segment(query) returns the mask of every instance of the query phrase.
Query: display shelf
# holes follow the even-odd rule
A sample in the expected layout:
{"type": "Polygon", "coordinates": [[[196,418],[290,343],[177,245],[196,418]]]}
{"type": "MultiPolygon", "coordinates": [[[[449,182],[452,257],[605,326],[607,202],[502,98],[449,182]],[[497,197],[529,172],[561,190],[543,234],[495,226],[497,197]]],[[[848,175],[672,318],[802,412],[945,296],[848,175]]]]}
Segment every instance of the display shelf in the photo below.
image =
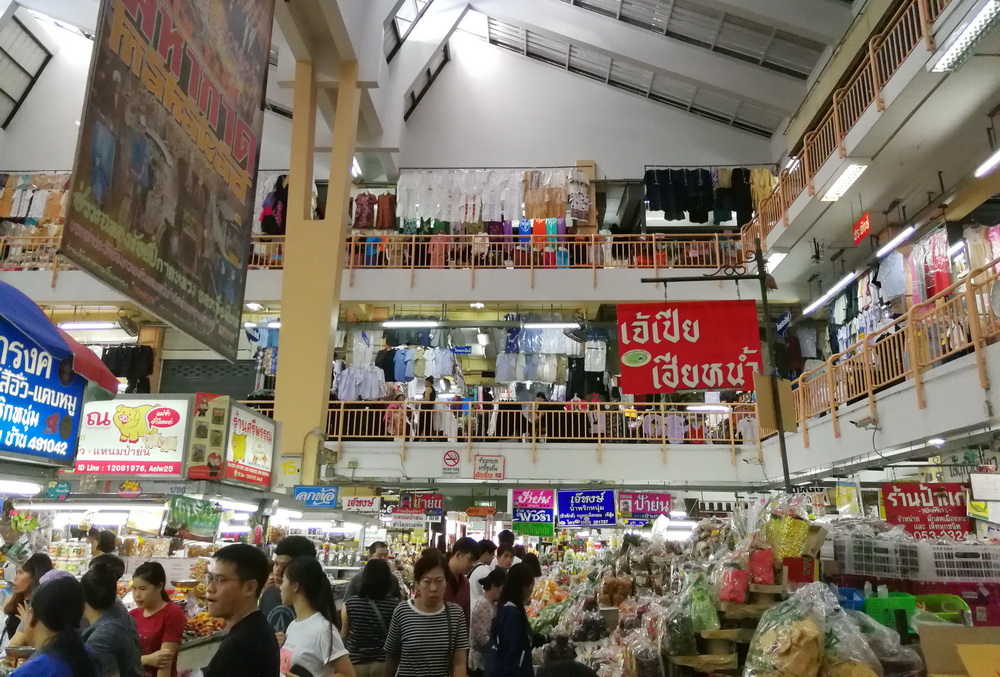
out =
{"type": "Polygon", "coordinates": [[[726,640],[737,643],[750,643],[756,631],[754,628],[735,628],[731,629],[705,630],[700,633],[702,638],[708,640],[726,640]]]}
{"type": "Polygon", "coordinates": [[[669,661],[675,665],[690,668],[698,672],[708,673],[712,673],[720,671],[733,671],[737,669],[738,665],[738,658],[737,654],[719,654],[713,655],[673,656],[669,657],[669,661]]]}

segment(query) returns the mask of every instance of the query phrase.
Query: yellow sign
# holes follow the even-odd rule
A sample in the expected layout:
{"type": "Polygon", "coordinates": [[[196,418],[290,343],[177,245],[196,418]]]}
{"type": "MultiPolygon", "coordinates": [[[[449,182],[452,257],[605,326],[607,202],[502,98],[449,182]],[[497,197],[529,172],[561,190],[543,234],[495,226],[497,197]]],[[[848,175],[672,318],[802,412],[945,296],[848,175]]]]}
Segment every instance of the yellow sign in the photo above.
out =
{"type": "Polygon", "coordinates": [[[838,482],[835,491],[835,504],[838,512],[842,517],[853,516],[863,516],[861,501],[860,490],[858,486],[855,482],[838,482]]]}

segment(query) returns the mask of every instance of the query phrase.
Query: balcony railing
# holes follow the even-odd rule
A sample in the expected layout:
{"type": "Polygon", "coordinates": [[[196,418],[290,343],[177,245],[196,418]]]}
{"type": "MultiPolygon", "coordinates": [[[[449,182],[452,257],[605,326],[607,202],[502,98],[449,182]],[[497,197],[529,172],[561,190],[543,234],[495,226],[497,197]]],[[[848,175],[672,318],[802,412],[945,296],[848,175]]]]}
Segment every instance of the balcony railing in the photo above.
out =
{"type": "Polygon", "coordinates": [[[913,381],[919,408],[927,406],[923,395],[923,373],[963,354],[974,353],[982,388],[989,388],[984,347],[1000,335],[1000,319],[991,308],[991,294],[1000,274],[1000,258],[997,258],[926,301],[915,305],[904,315],[827,360],[822,366],[802,375],[794,384],[797,413],[806,446],[808,446],[808,419],[830,413],[835,436],[840,436],[837,406],[867,399],[871,418],[877,420],[876,392],[909,379],[913,381]]]}
{"type": "MultiPolygon", "coordinates": [[[[604,457],[604,445],[625,443],[661,446],[665,463],[670,445],[691,444],[728,448],[733,464],[739,450],[750,450],[758,459],[760,451],[755,404],[733,405],[728,412],[688,411],[688,405],[660,404],[502,402],[494,404],[438,401],[429,408],[422,402],[348,402],[330,401],[326,424],[327,439],[340,445],[346,442],[385,442],[398,444],[405,461],[406,446],[421,442],[448,442],[471,447],[505,442],[531,444],[533,461],[550,444],[576,443],[593,446],[601,462],[604,457]]],[[[274,401],[243,401],[267,416],[274,416],[274,401]]]]}
{"type": "Polygon", "coordinates": [[[56,253],[61,239],[57,236],[2,236],[0,240],[0,271],[33,270],[48,270],[52,271],[70,269],[74,267],[68,260],[56,253]]]}
{"type": "Polygon", "coordinates": [[[763,244],[768,234],[779,224],[788,225],[787,212],[791,204],[806,190],[810,196],[815,194],[814,178],[819,170],[835,153],[845,158],[847,150],[843,141],[870,106],[875,104],[879,111],[883,110],[882,89],[916,47],[923,41],[927,50],[935,50],[931,27],[952,0],[906,0],[899,8],[883,31],[869,40],[867,56],[844,86],[834,92],[831,107],[812,131],[804,135],[802,150],[798,157],[798,166],[791,170],[782,172],[772,194],[758,205],[757,214],[751,222],[743,226],[743,251],[745,255],[753,251],[754,238],[759,238],[763,244]]]}

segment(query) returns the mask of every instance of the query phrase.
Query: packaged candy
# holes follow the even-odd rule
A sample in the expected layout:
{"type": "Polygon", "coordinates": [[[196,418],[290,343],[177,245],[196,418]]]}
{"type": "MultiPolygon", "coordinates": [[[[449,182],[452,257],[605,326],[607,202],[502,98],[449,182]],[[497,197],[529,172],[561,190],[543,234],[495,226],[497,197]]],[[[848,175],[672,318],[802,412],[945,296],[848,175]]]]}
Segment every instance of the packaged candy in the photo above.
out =
{"type": "Polygon", "coordinates": [[[722,583],[719,596],[720,600],[724,602],[745,603],[750,581],[750,572],[731,566],[725,568],[722,577],[722,583]]]}
{"type": "Polygon", "coordinates": [[[773,560],[773,555],[771,549],[764,549],[751,552],[749,561],[750,571],[750,578],[752,582],[758,584],[771,585],[775,584],[773,560]]]}

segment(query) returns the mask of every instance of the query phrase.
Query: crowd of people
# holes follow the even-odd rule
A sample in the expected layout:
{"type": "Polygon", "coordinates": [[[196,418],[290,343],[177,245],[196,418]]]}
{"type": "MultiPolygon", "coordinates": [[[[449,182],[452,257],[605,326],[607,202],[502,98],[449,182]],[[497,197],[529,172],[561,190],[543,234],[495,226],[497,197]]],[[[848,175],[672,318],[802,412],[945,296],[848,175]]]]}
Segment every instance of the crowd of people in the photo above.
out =
{"type": "MultiPolygon", "coordinates": [[[[276,546],[273,562],[256,546],[232,543],[214,553],[206,578],[208,613],[225,621],[226,633],[202,674],[207,677],[515,677],[534,675],[531,652],[544,639],[532,635],[525,610],[541,570],[537,557],[515,545],[512,531],[500,532],[498,544],[459,537],[448,552],[428,547],[414,565],[414,591],[408,592],[391,570],[389,549],[382,541],[371,544],[366,566],[347,586],[342,607],[338,613],[332,588],[311,541],[303,536],[288,536],[276,546]]],[[[12,595],[4,607],[3,646],[35,648],[30,658],[12,673],[16,677],[174,677],[187,615],[167,596],[164,567],[152,560],[137,567],[131,581],[136,608],[128,613],[117,594],[117,583],[125,574],[125,562],[110,552],[96,556],[81,579],[53,567],[48,555],[35,553],[16,570],[12,595]]],[[[549,667],[538,674],[577,674],[578,666],[549,667]]]]}

